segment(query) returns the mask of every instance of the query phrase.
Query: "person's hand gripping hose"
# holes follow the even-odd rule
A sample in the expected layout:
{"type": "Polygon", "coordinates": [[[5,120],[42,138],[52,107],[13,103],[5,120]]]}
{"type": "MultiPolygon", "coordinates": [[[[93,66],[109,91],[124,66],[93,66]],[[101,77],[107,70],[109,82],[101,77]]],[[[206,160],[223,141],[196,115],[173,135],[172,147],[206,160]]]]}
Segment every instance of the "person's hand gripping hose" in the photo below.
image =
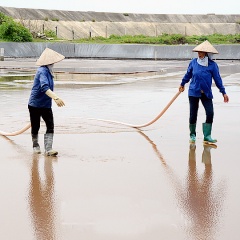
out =
{"type": "Polygon", "coordinates": [[[183,92],[185,90],[184,86],[181,86],[180,84],[179,88],[179,92],[183,92]]]}

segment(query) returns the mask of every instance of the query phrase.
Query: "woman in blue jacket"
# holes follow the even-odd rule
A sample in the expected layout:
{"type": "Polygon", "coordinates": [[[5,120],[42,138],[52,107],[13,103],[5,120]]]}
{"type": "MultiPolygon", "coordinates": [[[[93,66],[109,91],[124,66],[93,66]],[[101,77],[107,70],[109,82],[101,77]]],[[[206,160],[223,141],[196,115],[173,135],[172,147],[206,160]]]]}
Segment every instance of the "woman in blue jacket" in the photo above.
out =
{"type": "Polygon", "coordinates": [[[45,154],[49,156],[55,156],[59,153],[52,149],[53,138],[54,130],[54,122],[52,108],[52,98],[60,108],[65,105],[63,101],[54,93],[54,86],[53,73],[52,69],[54,64],[64,59],[64,56],[52,50],[53,49],[46,48],[42,53],[38,60],[37,59],[36,65],[40,66],[37,70],[34,80],[28,104],[28,107],[30,115],[31,127],[31,131],[33,146],[33,152],[40,154],[41,152],[40,147],[38,141],[38,133],[40,128],[40,124],[41,116],[44,121],[46,125],[46,134],[44,134],[44,140],[45,154]]]}
{"type": "Polygon", "coordinates": [[[209,144],[213,144],[217,142],[217,139],[212,139],[211,135],[213,119],[214,115],[213,102],[213,96],[211,86],[212,88],[212,79],[213,79],[217,87],[222,94],[225,102],[229,101],[228,95],[226,93],[219,71],[218,65],[211,59],[213,54],[217,54],[218,52],[207,40],[202,43],[193,49],[194,52],[198,52],[198,58],[194,58],[190,63],[188,67],[187,71],[183,78],[178,91],[184,92],[184,85],[190,81],[189,89],[188,91],[190,110],[189,124],[190,134],[190,143],[195,143],[196,139],[196,127],[197,119],[199,104],[199,99],[201,101],[206,113],[206,121],[202,125],[204,137],[204,143],[209,144]]]}

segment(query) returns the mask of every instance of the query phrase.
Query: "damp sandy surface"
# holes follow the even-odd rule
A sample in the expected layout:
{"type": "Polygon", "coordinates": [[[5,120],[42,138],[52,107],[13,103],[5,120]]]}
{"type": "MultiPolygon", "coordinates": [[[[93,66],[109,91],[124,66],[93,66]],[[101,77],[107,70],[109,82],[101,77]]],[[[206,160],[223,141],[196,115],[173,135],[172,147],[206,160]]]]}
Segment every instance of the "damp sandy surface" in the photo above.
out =
{"type": "MultiPolygon", "coordinates": [[[[102,120],[108,120],[137,125],[147,123],[158,115],[175,95],[189,61],[157,61],[160,71],[122,74],[92,74],[60,73],[56,74],[56,93],[67,103],[63,109],[53,105],[55,124],[54,148],[59,151],[58,157],[46,157],[42,154],[37,156],[32,154],[30,130],[18,136],[6,138],[0,135],[0,187],[1,191],[0,206],[0,239],[13,240],[48,240],[52,239],[69,240],[87,239],[92,240],[154,240],[165,239],[192,240],[196,239],[213,240],[239,240],[240,190],[240,159],[239,155],[240,121],[240,61],[219,61],[219,66],[230,101],[226,105],[217,89],[213,86],[215,114],[212,136],[218,138],[218,147],[210,149],[202,145],[201,123],[205,120],[203,108],[200,104],[197,131],[196,148],[188,146],[188,104],[187,91],[181,94],[159,120],[150,126],[139,130],[120,124],[102,120]]],[[[12,65],[0,69],[0,130],[11,132],[20,129],[29,122],[27,104],[34,73],[20,69],[11,70],[12,65]]],[[[42,122],[40,133],[40,144],[43,150],[43,135],[46,128],[42,122]]],[[[127,62],[125,67],[131,72],[137,72],[132,65],[127,62]]],[[[152,65],[148,61],[133,63],[139,67],[142,63],[152,65]]],[[[108,69],[114,68],[115,60],[112,64],[107,65],[108,69]]],[[[90,66],[94,66],[95,60],[89,61],[90,66]]],[[[65,66],[70,68],[72,60],[65,66]]],[[[26,65],[32,66],[29,60],[26,65]]]]}

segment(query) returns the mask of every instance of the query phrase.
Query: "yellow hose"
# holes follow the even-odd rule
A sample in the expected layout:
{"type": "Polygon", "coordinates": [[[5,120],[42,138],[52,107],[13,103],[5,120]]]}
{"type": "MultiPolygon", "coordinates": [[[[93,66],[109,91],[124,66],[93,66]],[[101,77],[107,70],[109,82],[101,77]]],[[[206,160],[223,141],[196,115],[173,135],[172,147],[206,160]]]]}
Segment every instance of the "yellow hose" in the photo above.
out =
{"type": "MultiPolygon", "coordinates": [[[[170,101],[164,109],[152,120],[151,121],[141,125],[134,125],[126,123],[115,121],[100,119],[90,118],[95,120],[107,122],[114,123],[127,126],[134,128],[141,128],[146,127],[152,124],[158,120],[166,111],[180,94],[181,92],[179,91],[170,101]]],[[[14,132],[8,132],[0,131],[0,135],[7,136],[15,136],[20,134],[24,132],[30,128],[31,127],[31,123],[28,123],[26,126],[19,130],[14,132]]]]}
{"type": "Polygon", "coordinates": [[[90,119],[95,120],[107,122],[114,123],[122,125],[127,126],[134,128],[141,128],[146,127],[152,124],[158,120],[166,111],[171,105],[180,94],[181,93],[180,91],[175,94],[175,95],[170,101],[164,109],[152,120],[151,121],[141,125],[134,125],[122,122],[114,121],[110,120],[98,119],[92,118],[90,119]]]}
{"type": "Polygon", "coordinates": [[[0,135],[7,136],[15,136],[20,134],[24,132],[30,128],[31,126],[31,125],[29,122],[26,126],[19,130],[14,132],[8,132],[0,131],[0,135]]]}

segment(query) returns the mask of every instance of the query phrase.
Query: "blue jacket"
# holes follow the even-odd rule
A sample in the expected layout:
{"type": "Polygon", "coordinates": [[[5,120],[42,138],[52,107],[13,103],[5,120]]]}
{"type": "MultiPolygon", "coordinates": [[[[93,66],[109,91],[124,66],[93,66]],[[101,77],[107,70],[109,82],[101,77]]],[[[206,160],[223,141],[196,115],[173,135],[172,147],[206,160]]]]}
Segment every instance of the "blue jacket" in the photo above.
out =
{"type": "Polygon", "coordinates": [[[33,106],[31,107],[46,108],[51,108],[52,106],[52,99],[44,93],[49,89],[53,91],[54,89],[54,84],[53,77],[50,71],[47,66],[42,66],[40,67],[39,67],[36,73],[34,80],[33,85],[30,96],[28,105],[33,106]]]}
{"type": "Polygon", "coordinates": [[[183,86],[191,80],[189,87],[188,94],[190,96],[197,97],[201,97],[201,90],[204,92],[207,97],[208,98],[212,99],[213,98],[212,89],[211,90],[212,84],[212,79],[213,79],[217,87],[222,94],[226,94],[221,77],[219,73],[219,69],[217,63],[216,63],[210,59],[208,59],[208,66],[202,66],[197,63],[197,58],[194,58],[189,64],[187,71],[182,80],[181,85],[182,86],[183,86]]]}

